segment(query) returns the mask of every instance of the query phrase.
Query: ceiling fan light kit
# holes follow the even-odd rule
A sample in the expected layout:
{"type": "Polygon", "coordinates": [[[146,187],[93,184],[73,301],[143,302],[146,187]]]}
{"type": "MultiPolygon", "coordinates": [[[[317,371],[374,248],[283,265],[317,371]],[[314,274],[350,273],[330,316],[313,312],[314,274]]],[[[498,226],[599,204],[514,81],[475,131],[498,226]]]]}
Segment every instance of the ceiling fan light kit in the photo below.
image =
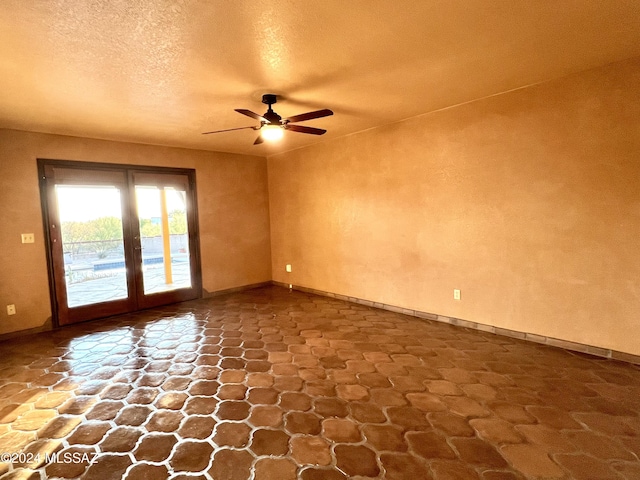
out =
{"type": "Polygon", "coordinates": [[[284,133],[284,128],[285,127],[271,124],[267,124],[262,126],[260,130],[260,134],[265,141],[278,141],[283,137],[284,133]]]}
{"type": "Polygon", "coordinates": [[[333,111],[328,109],[324,109],[297,115],[290,117],[284,119],[272,109],[272,105],[278,102],[276,94],[264,94],[262,98],[262,103],[268,105],[268,109],[263,116],[249,110],[243,109],[234,109],[239,113],[254,119],[260,121],[260,125],[227,129],[208,132],[202,134],[220,133],[237,130],[248,129],[258,130],[261,133],[254,143],[254,145],[262,143],[265,141],[278,141],[284,136],[284,130],[307,134],[318,135],[326,134],[326,130],[317,128],[295,125],[295,123],[333,115],[333,111]]]}

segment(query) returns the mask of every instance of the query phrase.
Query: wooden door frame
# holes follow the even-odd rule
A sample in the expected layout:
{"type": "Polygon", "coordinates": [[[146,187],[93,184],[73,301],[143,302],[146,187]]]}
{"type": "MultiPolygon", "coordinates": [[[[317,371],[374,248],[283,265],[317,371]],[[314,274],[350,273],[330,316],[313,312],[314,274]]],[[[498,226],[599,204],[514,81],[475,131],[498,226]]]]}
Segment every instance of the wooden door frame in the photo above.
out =
{"type": "MultiPolygon", "coordinates": [[[[37,163],[44,234],[52,316],[52,323],[54,327],[60,327],[60,308],[57,301],[58,288],[54,272],[54,264],[56,260],[53,254],[53,245],[50,227],[56,218],[52,218],[55,214],[51,215],[49,209],[51,201],[48,197],[47,180],[45,171],[47,167],[71,168],[101,171],[116,171],[123,172],[128,186],[127,196],[131,198],[131,192],[135,187],[131,182],[131,172],[135,171],[162,174],[171,174],[184,175],[188,177],[191,200],[188,204],[193,216],[193,231],[189,230],[189,248],[193,255],[194,263],[192,269],[192,287],[196,294],[196,298],[202,298],[202,280],[196,181],[196,169],[126,164],[114,164],[110,163],[37,158],[37,163]]],[[[169,296],[165,295],[164,299],[159,296],[157,301],[149,302],[138,306],[138,310],[150,308],[161,304],[169,296]]],[[[132,230],[130,212],[126,212],[128,218],[123,218],[124,237],[132,230]]],[[[134,246],[129,242],[124,248],[133,250],[134,246]]],[[[129,277],[135,274],[128,271],[127,276],[129,284],[129,277]]],[[[118,313],[110,312],[103,316],[110,316],[118,313]]],[[[176,301],[182,301],[188,298],[176,298],[176,301]]],[[[60,269],[61,265],[55,265],[55,269],[60,269]]],[[[132,209],[134,202],[129,201],[132,209]]],[[[131,258],[137,258],[136,254],[131,258]]]]}

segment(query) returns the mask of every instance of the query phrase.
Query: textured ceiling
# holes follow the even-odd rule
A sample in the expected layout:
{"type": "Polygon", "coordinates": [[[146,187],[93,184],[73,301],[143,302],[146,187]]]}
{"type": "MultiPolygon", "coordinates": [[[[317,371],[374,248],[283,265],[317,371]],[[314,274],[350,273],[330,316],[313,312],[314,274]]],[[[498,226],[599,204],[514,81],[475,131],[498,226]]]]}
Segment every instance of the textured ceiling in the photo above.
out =
{"type": "Polygon", "coordinates": [[[271,0],[267,1],[217,0],[1,0],[0,9],[0,127],[115,140],[262,155],[285,151],[590,68],[640,55],[640,1],[636,0],[347,0],[271,0]],[[302,124],[329,130],[323,137],[288,132],[279,144],[252,145],[257,133],[251,129],[205,136],[201,132],[257,124],[232,110],[242,107],[263,114],[267,108],[259,102],[263,92],[283,95],[275,110],[284,117],[322,108],[331,108],[335,115],[302,124]]]}

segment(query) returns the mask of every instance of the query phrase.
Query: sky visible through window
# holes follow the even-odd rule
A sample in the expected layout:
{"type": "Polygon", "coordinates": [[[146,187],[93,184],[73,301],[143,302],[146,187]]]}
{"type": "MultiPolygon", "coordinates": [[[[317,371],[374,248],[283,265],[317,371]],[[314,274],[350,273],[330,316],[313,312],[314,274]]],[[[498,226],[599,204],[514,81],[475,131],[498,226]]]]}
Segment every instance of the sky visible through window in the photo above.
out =
{"type": "MultiPolygon", "coordinates": [[[[81,222],[103,217],[114,217],[121,218],[122,214],[120,192],[118,188],[111,186],[90,186],[56,185],[56,191],[61,223],[75,221],[81,222]]],[[[145,187],[137,186],[136,191],[138,210],[138,214],[141,219],[160,218],[159,188],[155,187],[145,187]]],[[[173,189],[167,189],[167,207],[169,212],[176,210],[185,210],[184,193],[173,189]]]]}

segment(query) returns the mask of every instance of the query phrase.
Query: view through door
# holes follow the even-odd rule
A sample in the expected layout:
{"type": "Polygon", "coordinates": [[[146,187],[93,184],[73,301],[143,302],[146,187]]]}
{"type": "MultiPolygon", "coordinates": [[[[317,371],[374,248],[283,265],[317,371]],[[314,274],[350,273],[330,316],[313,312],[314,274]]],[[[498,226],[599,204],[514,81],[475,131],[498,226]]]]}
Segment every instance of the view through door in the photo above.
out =
{"type": "Polygon", "coordinates": [[[39,160],[42,183],[43,205],[49,251],[49,264],[54,315],[60,325],[78,322],[196,298],[202,294],[198,250],[196,197],[194,188],[195,174],[193,170],[155,168],[39,160]]]}

